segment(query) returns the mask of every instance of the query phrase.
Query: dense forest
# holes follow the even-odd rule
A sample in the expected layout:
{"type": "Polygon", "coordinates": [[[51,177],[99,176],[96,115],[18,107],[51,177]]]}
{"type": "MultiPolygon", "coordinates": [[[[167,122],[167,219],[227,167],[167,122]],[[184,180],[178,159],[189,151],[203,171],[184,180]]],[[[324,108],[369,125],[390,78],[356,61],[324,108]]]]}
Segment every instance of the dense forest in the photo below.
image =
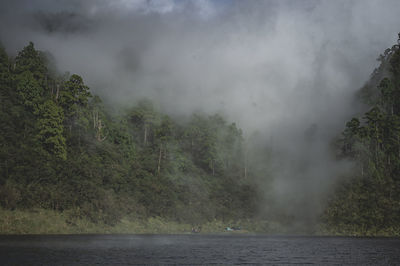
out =
{"type": "Polygon", "coordinates": [[[372,73],[370,81],[358,92],[357,99],[366,105],[365,113],[353,118],[347,122],[341,138],[337,145],[341,148],[340,157],[352,160],[355,165],[354,170],[350,177],[339,184],[324,214],[324,221],[337,232],[358,232],[362,234],[379,234],[383,232],[388,232],[399,235],[400,219],[400,48],[400,33],[398,43],[379,56],[380,66],[372,73]]]}
{"type": "MultiPolygon", "coordinates": [[[[73,224],[76,219],[86,218],[94,223],[117,224],[124,216],[142,220],[151,217],[162,217],[172,221],[197,225],[214,220],[228,221],[244,219],[273,219],[265,211],[267,204],[273,205],[265,191],[268,173],[268,148],[245,141],[241,129],[218,114],[194,113],[179,121],[163,113],[150,100],[138,99],[129,107],[116,110],[107,106],[99,96],[93,95],[79,75],[61,74],[56,70],[52,55],[34,49],[34,43],[29,43],[15,58],[9,57],[3,48],[0,49],[0,87],[1,91],[0,128],[0,206],[7,210],[26,210],[38,208],[64,212],[68,211],[68,222],[73,224]]],[[[337,184],[321,217],[322,222],[330,232],[344,233],[377,234],[384,232],[399,234],[400,216],[400,50],[397,44],[380,55],[380,65],[371,76],[370,80],[359,92],[356,99],[365,103],[367,109],[365,113],[350,120],[334,147],[339,150],[337,160],[352,160],[354,167],[352,172],[337,184]]],[[[289,217],[279,217],[280,221],[288,221],[289,217]]]]}
{"type": "Polygon", "coordinates": [[[33,43],[29,43],[15,58],[9,58],[4,49],[0,50],[1,83],[0,144],[0,205],[6,209],[20,209],[41,208],[61,211],[69,210],[71,221],[84,217],[94,222],[101,222],[112,225],[125,216],[140,218],[158,216],[195,225],[211,219],[236,219],[255,216],[259,196],[251,171],[247,171],[247,162],[242,133],[234,123],[229,123],[220,115],[193,114],[181,123],[160,112],[147,100],[140,100],[130,107],[112,112],[104,106],[100,97],[94,96],[79,75],[59,74],[54,69],[51,56],[35,49],[33,43]]]}

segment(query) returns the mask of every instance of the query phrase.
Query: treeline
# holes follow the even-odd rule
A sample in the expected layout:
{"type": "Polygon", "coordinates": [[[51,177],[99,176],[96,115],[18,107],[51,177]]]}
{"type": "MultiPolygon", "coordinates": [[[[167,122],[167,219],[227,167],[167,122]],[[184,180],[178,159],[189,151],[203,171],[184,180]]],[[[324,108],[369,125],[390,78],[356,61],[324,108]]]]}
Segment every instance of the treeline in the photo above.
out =
{"type": "Polygon", "coordinates": [[[396,235],[400,234],[400,48],[400,33],[398,44],[387,50],[379,57],[380,65],[373,73],[370,81],[359,93],[360,99],[368,106],[368,110],[360,117],[354,117],[347,123],[340,143],[341,155],[352,160],[355,164],[355,171],[352,178],[343,182],[338,188],[325,213],[324,218],[327,224],[338,231],[357,231],[363,234],[378,234],[382,232],[391,232],[396,235]]]}
{"type": "MultiPolygon", "coordinates": [[[[38,208],[67,213],[68,223],[73,224],[81,217],[95,223],[115,224],[125,217],[145,220],[150,217],[159,217],[179,223],[198,225],[212,220],[232,221],[250,218],[259,218],[280,223],[295,222],[274,209],[274,200],[268,196],[269,183],[273,178],[268,162],[273,153],[259,141],[245,143],[241,130],[233,123],[228,123],[220,114],[208,115],[196,113],[178,121],[160,111],[148,100],[140,100],[127,108],[110,111],[99,96],[93,95],[79,75],[61,74],[56,71],[51,55],[36,50],[31,42],[13,59],[0,47],[0,207],[6,210],[29,210],[38,208]]],[[[354,161],[354,171],[337,185],[322,216],[322,222],[330,232],[348,234],[400,234],[400,45],[395,45],[378,58],[381,63],[359,94],[359,98],[367,107],[365,113],[350,120],[337,144],[340,158],[354,161]]]]}
{"type": "Polygon", "coordinates": [[[0,203],[3,209],[24,209],[41,208],[70,213],[69,222],[73,223],[76,218],[87,218],[94,222],[113,224],[125,216],[140,218],[159,216],[175,221],[196,224],[215,219],[230,220],[254,217],[260,197],[253,175],[248,169],[245,147],[241,130],[218,115],[193,114],[184,122],[178,122],[157,110],[150,101],[144,100],[112,115],[99,97],[92,94],[79,75],[59,74],[54,69],[51,56],[36,50],[30,42],[15,58],[11,58],[0,48],[0,203]]]}

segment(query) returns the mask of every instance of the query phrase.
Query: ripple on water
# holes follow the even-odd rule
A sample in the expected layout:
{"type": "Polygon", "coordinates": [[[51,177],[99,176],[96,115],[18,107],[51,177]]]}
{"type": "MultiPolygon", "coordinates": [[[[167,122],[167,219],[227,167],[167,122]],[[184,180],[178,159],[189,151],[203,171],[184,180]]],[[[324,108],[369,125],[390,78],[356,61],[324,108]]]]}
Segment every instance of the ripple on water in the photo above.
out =
{"type": "Polygon", "coordinates": [[[138,264],[298,264],[337,265],[349,264],[368,265],[396,265],[400,260],[400,238],[373,238],[329,237],[300,237],[237,235],[72,235],[63,235],[61,236],[0,236],[0,263],[6,265],[55,265],[59,264],[70,265],[117,264],[121,265],[138,264]]]}

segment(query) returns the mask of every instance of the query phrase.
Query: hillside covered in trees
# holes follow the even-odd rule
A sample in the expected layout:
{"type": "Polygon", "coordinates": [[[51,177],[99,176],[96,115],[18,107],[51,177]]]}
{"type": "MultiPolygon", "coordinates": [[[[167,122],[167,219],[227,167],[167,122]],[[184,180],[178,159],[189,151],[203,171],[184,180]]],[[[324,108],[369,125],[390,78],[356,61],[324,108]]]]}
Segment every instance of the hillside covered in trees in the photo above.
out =
{"type": "Polygon", "coordinates": [[[0,132],[0,203],[2,208],[13,209],[45,208],[60,212],[69,211],[69,220],[73,223],[74,219],[86,218],[95,223],[115,224],[124,216],[139,218],[158,216],[171,220],[196,225],[214,219],[236,219],[253,217],[257,211],[259,196],[251,171],[247,170],[242,131],[233,123],[229,123],[217,114],[211,116],[198,113],[188,116],[186,122],[179,123],[156,109],[149,100],[142,100],[128,108],[111,113],[103,104],[99,96],[94,96],[79,75],[60,74],[54,71],[50,56],[35,49],[33,43],[29,43],[15,58],[9,58],[3,49],[0,50],[0,65],[1,69],[0,84],[1,89],[0,132]]]}
{"type": "Polygon", "coordinates": [[[378,59],[381,65],[372,73],[370,81],[358,92],[358,100],[365,104],[366,112],[348,121],[338,145],[341,149],[340,157],[349,159],[354,162],[355,166],[349,178],[340,183],[325,212],[324,217],[326,223],[337,232],[348,233],[357,232],[361,234],[381,234],[385,232],[398,235],[400,227],[400,48],[400,33],[398,44],[387,50],[378,59]]]}
{"type": "MultiPolygon", "coordinates": [[[[99,96],[94,95],[78,74],[60,74],[55,69],[52,56],[36,49],[31,42],[14,58],[9,57],[2,47],[0,51],[0,206],[5,211],[43,209],[65,214],[66,223],[73,225],[80,219],[113,226],[124,218],[145,220],[156,216],[170,221],[198,226],[211,221],[267,220],[291,226],[295,217],[274,208],[274,199],[268,195],[268,183],[274,178],[268,164],[268,156],[274,156],[269,147],[245,141],[241,129],[218,114],[194,113],[179,121],[165,114],[148,100],[138,99],[128,108],[110,109],[99,96]]],[[[360,91],[357,99],[365,104],[367,112],[351,119],[335,144],[338,153],[337,160],[350,160],[354,166],[352,172],[337,182],[320,220],[325,232],[333,234],[400,235],[400,49],[396,44],[379,57],[381,64],[373,73],[370,80],[360,91]]],[[[265,230],[272,229],[267,224],[265,230]]]]}

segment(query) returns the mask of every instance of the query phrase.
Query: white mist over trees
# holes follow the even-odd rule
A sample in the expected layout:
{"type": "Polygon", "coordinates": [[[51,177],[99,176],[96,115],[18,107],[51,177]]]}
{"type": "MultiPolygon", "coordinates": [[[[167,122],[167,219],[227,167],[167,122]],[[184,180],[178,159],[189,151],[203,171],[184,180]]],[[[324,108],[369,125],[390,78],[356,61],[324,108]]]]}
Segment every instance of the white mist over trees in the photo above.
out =
{"type": "Polygon", "coordinates": [[[347,118],[361,110],[361,106],[354,106],[353,95],[368,79],[376,63],[377,55],[395,42],[400,23],[400,1],[267,1],[169,1],[49,1],[3,1],[0,7],[0,37],[8,52],[14,54],[31,40],[42,50],[48,51],[54,56],[59,70],[64,71],[72,69],[83,76],[92,90],[112,105],[126,105],[144,98],[152,99],[164,111],[174,117],[180,117],[198,110],[210,114],[219,112],[241,127],[250,147],[260,147],[274,154],[270,156],[249,155],[249,166],[256,167],[265,172],[265,189],[269,196],[284,213],[300,218],[315,217],[324,206],[324,197],[339,176],[347,171],[349,164],[336,162],[329,143],[343,128],[347,118]]]}

